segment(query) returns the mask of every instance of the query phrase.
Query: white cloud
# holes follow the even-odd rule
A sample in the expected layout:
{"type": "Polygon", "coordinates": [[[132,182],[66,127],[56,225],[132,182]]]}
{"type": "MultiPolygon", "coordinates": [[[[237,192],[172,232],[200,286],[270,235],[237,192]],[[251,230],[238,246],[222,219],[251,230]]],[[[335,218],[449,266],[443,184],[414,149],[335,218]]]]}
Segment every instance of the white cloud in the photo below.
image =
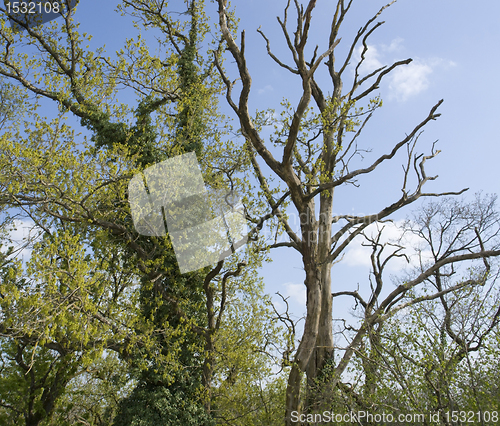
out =
{"type": "Polygon", "coordinates": [[[277,295],[273,296],[273,305],[278,312],[283,313],[287,311],[293,318],[297,320],[302,317],[302,314],[297,317],[297,313],[301,312],[303,313],[306,307],[306,288],[303,283],[299,284],[291,282],[282,284],[279,292],[282,297],[286,299],[286,303],[288,304],[288,309],[282,298],[277,295]]]}
{"type": "Polygon", "coordinates": [[[404,39],[400,37],[396,37],[398,38],[393,39],[389,45],[385,45],[385,44],[382,45],[382,49],[387,52],[397,52],[403,50],[403,46],[404,39]]]}
{"type": "Polygon", "coordinates": [[[398,67],[393,71],[389,86],[390,93],[390,97],[395,98],[400,101],[404,101],[411,97],[416,95],[426,90],[429,86],[429,75],[433,72],[433,68],[429,65],[420,61],[414,61],[408,65],[398,67]]]}
{"type": "MultiPolygon", "coordinates": [[[[366,75],[382,67],[387,64],[383,56],[387,53],[391,53],[401,51],[403,48],[402,44],[404,40],[399,37],[392,40],[389,45],[383,44],[380,45],[380,50],[377,46],[368,44],[364,60],[358,71],[362,75],[366,75]]],[[[364,46],[358,46],[355,50],[354,57],[357,61],[353,63],[357,65],[359,60],[361,59],[361,55],[364,49],[364,46]]]]}
{"type": "Polygon", "coordinates": [[[268,92],[272,92],[274,90],[272,86],[271,85],[267,85],[263,88],[258,90],[258,94],[261,95],[268,92]]]}
{"type": "MultiPolygon", "coordinates": [[[[430,58],[424,59],[416,58],[414,61],[407,65],[400,66],[393,70],[386,78],[389,84],[389,99],[395,99],[402,102],[427,90],[431,84],[430,75],[438,70],[443,71],[451,67],[456,66],[455,62],[439,58],[430,58]]],[[[404,51],[404,40],[398,36],[388,44],[372,45],[367,45],[367,49],[364,60],[358,71],[360,76],[364,76],[384,66],[388,66],[401,59],[401,52],[404,51]]],[[[363,51],[363,46],[358,46],[355,50],[353,65],[353,69],[357,65],[363,51]]]]}
{"type": "Polygon", "coordinates": [[[457,66],[455,62],[439,58],[423,59],[416,59],[408,65],[398,67],[392,72],[389,87],[390,93],[390,97],[395,98],[401,102],[424,91],[430,86],[430,75],[436,70],[443,71],[451,67],[457,66]]]}
{"type": "MultiPolygon", "coordinates": [[[[406,248],[402,251],[408,258],[410,263],[403,257],[394,258],[389,261],[386,267],[386,272],[396,273],[401,271],[406,268],[417,267],[420,261],[419,256],[421,256],[424,262],[430,259],[431,255],[430,251],[426,250],[419,251],[422,247],[423,242],[420,238],[413,234],[407,234],[402,238],[401,221],[397,221],[378,225],[374,224],[368,226],[365,232],[368,237],[375,238],[379,230],[383,227],[382,236],[380,240],[380,244],[389,243],[397,243],[406,248]]],[[[368,243],[363,236],[358,236],[351,242],[351,246],[347,251],[342,262],[351,267],[362,268],[366,268],[371,267],[371,258],[372,250],[371,246],[362,245],[368,243]]],[[[383,260],[397,248],[387,246],[384,250],[385,256],[381,256],[383,260]]]]}
{"type": "Polygon", "coordinates": [[[369,267],[371,263],[370,258],[371,251],[369,247],[361,246],[362,237],[358,237],[351,242],[351,247],[347,251],[343,258],[342,263],[352,267],[369,267]]]}
{"type": "Polygon", "coordinates": [[[289,283],[284,284],[285,289],[284,294],[285,297],[289,297],[292,302],[298,303],[305,307],[306,301],[306,289],[304,284],[289,283]]]}
{"type": "MultiPolygon", "coordinates": [[[[380,61],[380,54],[377,48],[373,45],[367,45],[367,50],[365,53],[365,58],[358,71],[361,75],[368,74],[379,68],[383,67],[384,64],[380,61]]],[[[361,54],[364,48],[361,46],[356,49],[354,57],[361,59],[361,54]]],[[[357,60],[355,63],[358,64],[357,60]]]]}

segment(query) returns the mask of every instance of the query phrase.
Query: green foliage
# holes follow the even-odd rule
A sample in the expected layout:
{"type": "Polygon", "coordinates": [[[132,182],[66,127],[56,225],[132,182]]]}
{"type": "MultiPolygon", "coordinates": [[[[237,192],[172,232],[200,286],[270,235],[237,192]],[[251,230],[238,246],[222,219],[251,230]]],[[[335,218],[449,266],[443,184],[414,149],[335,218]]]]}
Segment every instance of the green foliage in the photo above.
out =
{"type": "Polygon", "coordinates": [[[208,426],[215,424],[205,410],[204,406],[199,404],[195,395],[191,392],[185,390],[180,387],[170,388],[160,385],[155,385],[151,383],[144,383],[137,386],[129,397],[125,399],[121,403],[121,408],[117,417],[115,417],[114,426],[153,426],[157,425],[174,426],[180,425],[201,426],[208,426]]]}
{"type": "MultiPolygon", "coordinates": [[[[276,110],[257,111],[251,119],[258,133],[272,129],[270,149],[292,147],[288,175],[297,180],[278,183],[258,170],[257,149],[249,139],[241,143],[228,137],[235,133],[217,107],[224,85],[214,71],[213,52],[222,53],[223,43],[206,41],[211,26],[201,0],[186,1],[185,13],[173,16],[164,1],[123,1],[119,9],[134,16],[138,30],[151,29],[160,42],[157,55],[141,34],[132,35],[113,59],[105,56],[105,50],[86,47],[91,37],[80,33],[72,19],[56,21],[16,35],[3,19],[1,31],[0,67],[0,149],[0,424],[123,426],[175,425],[218,426],[262,426],[282,424],[287,386],[296,335],[290,330],[284,334],[257,272],[280,232],[293,234],[286,224],[290,188],[296,190],[295,203],[316,213],[313,191],[349,173],[349,160],[360,150],[350,150],[371,113],[383,105],[377,96],[363,105],[354,96],[321,96],[320,107],[306,107],[300,114],[286,98],[276,110]],[[195,151],[208,188],[241,194],[251,223],[260,231],[265,216],[271,238],[251,234],[252,243],[217,266],[181,275],[169,237],[140,236],[135,231],[129,210],[127,188],[130,178],[151,165],[180,154],[195,151]],[[21,244],[12,241],[15,226],[30,229],[21,244]],[[120,103],[120,88],[137,96],[136,104],[120,103]],[[44,101],[54,102],[53,115],[44,101]],[[355,134],[348,143],[346,133],[355,134]]],[[[308,396],[305,411],[353,411],[436,412],[455,409],[479,411],[499,409],[499,349],[497,296],[477,288],[446,295],[454,314],[444,314],[437,299],[414,306],[365,331],[342,378],[337,375],[340,352],[325,360],[310,381],[298,381],[308,396]],[[474,354],[446,332],[446,320],[462,334],[476,335],[486,323],[493,324],[474,354]]],[[[339,247],[364,229],[364,218],[345,216],[343,231],[309,272],[323,271],[338,241],[339,247]]],[[[463,275],[463,281],[492,279],[481,266],[463,275]]],[[[455,219],[469,213],[456,210],[440,231],[452,228],[455,219]]],[[[408,291],[402,297],[412,301],[428,292],[408,291]]],[[[311,232],[316,234],[321,225],[331,237],[331,229],[316,221],[311,232]]],[[[324,201],[334,193],[327,188],[317,193],[324,201]]],[[[278,160],[274,167],[283,173],[284,161],[278,160]]],[[[433,218],[440,211],[423,210],[433,218]]],[[[407,145],[410,158],[414,151],[409,140],[407,145]]],[[[405,188],[401,206],[409,199],[405,188]]],[[[306,245],[293,242],[299,251],[306,245]]],[[[227,21],[237,23],[230,12],[227,21]]],[[[452,278],[454,269],[443,272],[452,278]]]]}
{"type": "Polygon", "coordinates": [[[132,391],[134,383],[129,374],[126,363],[120,361],[116,354],[107,350],[103,355],[73,378],[67,385],[65,392],[59,399],[53,415],[48,424],[56,426],[68,426],[81,423],[99,426],[107,426],[116,415],[121,399],[127,396],[132,391]]]}
{"type": "Polygon", "coordinates": [[[196,151],[208,184],[215,188],[243,187],[249,183],[237,178],[248,161],[238,145],[223,141],[216,99],[220,83],[212,74],[210,61],[203,60],[199,46],[209,29],[201,1],[188,2],[187,19],[174,20],[154,13],[156,2],[147,2],[153,13],[133,9],[135,16],[153,20],[166,39],[163,58],[152,55],[144,39],[139,35],[127,41],[115,60],[105,56],[104,49],[91,50],[83,45],[91,37],[78,32],[78,26],[70,18],[64,26],[58,20],[27,33],[13,34],[4,23],[2,37],[11,45],[0,61],[0,70],[7,78],[56,103],[59,112],[54,119],[38,114],[40,103],[36,97],[21,114],[21,102],[14,103],[19,120],[13,121],[12,107],[7,103],[2,104],[8,126],[0,136],[0,182],[3,206],[17,216],[18,223],[31,229],[25,240],[30,251],[24,264],[14,259],[15,252],[5,254],[0,288],[2,313],[1,332],[7,358],[1,380],[12,392],[2,395],[4,407],[0,414],[20,421],[24,417],[44,424],[160,424],[215,424],[214,414],[238,411],[238,419],[262,418],[258,424],[267,424],[280,409],[283,382],[264,383],[269,379],[268,340],[280,332],[277,327],[265,330],[273,315],[268,302],[260,304],[262,289],[254,276],[262,256],[247,250],[225,263],[220,275],[205,283],[209,269],[180,276],[169,238],[139,237],[132,226],[127,200],[127,184],[131,176],[151,164],[185,152],[196,151]],[[140,95],[136,108],[118,103],[118,86],[129,86],[140,95]],[[89,142],[65,121],[71,115],[77,117],[80,125],[91,133],[89,142]],[[249,384],[253,397],[268,391],[269,396],[247,411],[249,384]],[[221,320],[217,327],[207,327],[207,314],[216,314],[221,320]],[[21,46],[26,42],[38,52],[32,57],[21,46]],[[28,384],[33,376],[38,386],[34,393],[28,384]],[[214,305],[208,313],[207,300],[210,293],[214,305]],[[21,349],[22,363],[11,354],[21,349]]]}

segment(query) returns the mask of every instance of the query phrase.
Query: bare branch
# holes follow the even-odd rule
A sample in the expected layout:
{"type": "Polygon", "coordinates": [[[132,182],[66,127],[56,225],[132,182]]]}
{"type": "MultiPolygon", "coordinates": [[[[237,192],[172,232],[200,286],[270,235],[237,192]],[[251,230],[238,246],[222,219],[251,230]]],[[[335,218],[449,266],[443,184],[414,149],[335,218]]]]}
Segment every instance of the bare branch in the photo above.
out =
{"type": "Polygon", "coordinates": [[[443,100],[440,100],[431,110],[427,117],[413,129],[414,130],[401,141],[395,145],[393,149],[389,154],[385,154],[381,156],[370,166],[364,169],[359,169],[349,173],[332,182],[321,185],[306,198],[311,199],[323,191],[340,185],[354,178],[354,177],[372,172],[377,166],[388,159],[392,159],[402,146],[403,146],[413,139],[420,129],[432,120],[434,120],[441,115],[435,113],[438,107],[442,104],[443,100]]]}
{"type": "Polygon", "coordinates": [[[266,42],[267,51],[269,56],[280,66],[286,69],[292,73],[298,75],[299,71],[285,64],[278,59],[272,52],[270,46],[270,42],[261,29],[261,27],[256,31],[263,37],[266,42]]]}

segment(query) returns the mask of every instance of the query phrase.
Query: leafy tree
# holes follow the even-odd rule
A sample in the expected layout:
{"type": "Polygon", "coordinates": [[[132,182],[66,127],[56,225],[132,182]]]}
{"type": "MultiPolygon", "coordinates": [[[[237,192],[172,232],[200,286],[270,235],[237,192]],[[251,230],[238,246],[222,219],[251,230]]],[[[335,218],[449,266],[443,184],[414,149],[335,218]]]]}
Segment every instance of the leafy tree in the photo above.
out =
{"type": "MultiPolygon", "coordinates": [[[[466,405],[474,412],[485,412],[495,405],[483,403],[494,395],[493,389],[478,388],[478,374],[481,369],[477,361],[488,353],[497,331],[500,317],[498,283],[498,260],[483,260],[469,264],[467,268],[458,261],[436,269],[429,275],[428,265],[438,263],[446,253],[470,252],[478,244],[484,251],[485,243],[497,247],[500,226],[495,197],[483,197],[477,194],[475,202],[466,203],[462,200],[444,199],[438,202],[427,204],[403,224],[403,238],[417,236],[416,246],[418,255],[417,268],[406,277],[401,285],[406,285],[426,273],[425,285],[416,287],[385,312],[367,336],[366,345],[359,353],[364,379],[362,395],[357,397],[371,407],[391,406],[401,412],[417,412],[438,413],[446,425],[445,412],[463,411],[464,394],[459,383],[468,382],[470,386],[466,405]]],[[[375,239],[371,239],[374,265],[388,264],[392,256],[382,259],[382,245],[375,239]]],[[[378,282],[382,282],[382,271],[375,266],[373,272],[378,282]]],[[[387,306],[390,296],[380,303],[387,306]]],[[[361,304],[360,310],[364,310],[367,305],[361,304]]]]}
{"type": "MultiPolygon", "coordinates": [[[[172,21],[164,9],[154,15],[167,40],[163,57],[150,56],[144,39],[129,40],[115,60],[104,56],[104,50],[92,51],[82,46],[89,36],[79,34],[71,16],[76,10],[66,11],[63,20],[15,34],[4,24],[0,32],[4,42],[0,74],[39,97],[54,101],[60,112],[53,121],[37,113],[38,101],[33,102],[22,123],[15,123],[2,134],[0,171],[1,205],[32,224],[32,253],[26,267],[9,268],[12,279],[2,284],[2,334],[7,342],[22,344],[27,367],[33,376],[45,378],[33,395],[36,421],[29,423],[73,421],[111,422],[118,409],[122,412],[116,419],[130,424],[157,421],[156,414],[168,411],[170,421],[211,424],[210,390],[215,384],[216,364],[219,329],[230,326],[226,317],[226,307],[237,304],[244,291],[262,292],[252,272],[263,256],[242,253],[205,270],[181,277],[169,239],[138,236],[132,225],[126,196],[127,184],[134,173],[155,162],[193,149],[197,152],[209,186],[228,188],[234,168],[230,163],[231,151],[221,153],[220,134],[204,122],[217,119],[212,95],[217,91],[217,81],[212,78],[210,63],[205,71],[196,46],[205,30],[198,2],[188,2],[188,21],[172,21]],[[106,406],[83,413],[80,408],[93,405],[89,392],[80,394],[80,407],[74,408],[73,399],[63,391],[77,389],[79,377],[88,377],[88,371],[100,365],[112,350],[129,363],[127,376],[138,379],[138,385],[120,405],[108,397],[106,406]],[[130,87],[141,99],[135,109],[114,101],[118,87],[130,87]],[[63,121],[72,114],[91,132],[91,140],[76,136],[72,128],[63,121]],[[60,356],[73,367],[60,369],[61,375],[45,375],[45,364],[57,363],[60,356]],[[13,48],[27,40],[38,49],[34,57],[13,48]],[[58,389],[47,406],[44,396],[51,388],[58,389]],[[151,411],[145,411],[141,401],[150,401],[151,411]],[[200,143],[209,140],[218,142],[211,147],[200,143]]],[[[241,333],[246,333],[255,349],[267,343],[261,332],[249,333],[256,314],[264,323],[270,315],[268,303],[257,309],[244,303],[238,305],[251,310],[241,333]]],[[[249,366],[241,354],[235,357],[232,367],[237,371],[249,366]]],[[[6,381],[15,376],[15,365],[8,365],[6,381]]],[[[7,401],[8,409],[21,412],[25,409],[7,401]]],[[[216,365],[224,371],[223,362],[216,365]]],[[[233,311],[235,316],[247,314],[233,311]]]]}
{"type": "Polygon", "coordinates": [[[64,395],[59,399],[52,418],[49,424],[60,425],[89,424],[99,426],[109,425],[111,419],[115,418],[121,400],[129,395],[135,383],[129,372],[127,363],[120,360],[116,353],[108,350],[101,358],[96,359],[95,363],[88,366],[82,373],[71,380],[66,387],[64,395]]]}

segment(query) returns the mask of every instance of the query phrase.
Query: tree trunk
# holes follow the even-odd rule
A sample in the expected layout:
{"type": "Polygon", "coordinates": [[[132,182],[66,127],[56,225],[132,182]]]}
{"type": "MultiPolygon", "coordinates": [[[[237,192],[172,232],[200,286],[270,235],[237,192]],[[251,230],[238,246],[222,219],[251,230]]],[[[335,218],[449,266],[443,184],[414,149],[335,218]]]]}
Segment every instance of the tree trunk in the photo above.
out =
{"type": "Polygon", "coordinates": [[[313,201],[310,201],[300,215],[301,221],[302,245],[302,257],[306,275],[305,284],[307,293],[306,310],[306,318],[304,326],[304,332],[297,351],[288,380],[286,395],[285,426],[297,426],[299,423],[292,421],[292,412],[300,413],[301,403],[301,388],[302,380],[312,354],[316,345],[321,314],[322,295],[321,288],[321,271],[317,261],[317,233],[318,225],[314,213],[315,209],[313,201]]]}
{"type": "MultiPolygon", "coordinates": [[[[328,262],[329,251],[331,244],[332,193],[328,191],[321,195],[320,200],[319,226],[318,233],[318,250],[317,257],[319,261],[320,278],[319,283],[321,294],[321,308],[317,338],[316,343],[309,361],[306,371],[307,376],[308,388],[312,390],[315,381],[325,364],[333,355],[332,303],[331,278],[331,262],[328,262]]],[[[318,407],[321,402],[321,395],[314,395],[314,390],[308,397],[308,404],[309,408],[318,407]]]]}
{"type": "Polygon", "coordinates": [[[285,426],[297,426],[301,423],[292,422],[292,412],[300,412],[301,404],[301,387],[302,379],[312,353],[313,353],[317,338],[321,311],[321,296],[319,276],[319,271],[314,265],[310,272],[306,271],[306,278],[305,282],[307,289],[307,312],[303,336],[298,348],[296,356],[288,380],[286,396],[285,426]]]}
{"type": "Polygon", "coordinates": [[[314,204],[310,203],[306,212],[301,218],[307,218],[301,225],[303,248],[303,260],[306,273],[307,302],[306,306],[307,310],[303,336],[298,349],[288,382],[286,398],[286,426],[299,425],[291,419],[292,412],[301,412],[301,383],[305,372],[309,383],[314,379],[325,363],[333,354],[331,271],[331,263],[327,261],[331,242],[332,190],[321,195],[320,200],[320,215],[318,221],[314,215],[314,204]]]}

